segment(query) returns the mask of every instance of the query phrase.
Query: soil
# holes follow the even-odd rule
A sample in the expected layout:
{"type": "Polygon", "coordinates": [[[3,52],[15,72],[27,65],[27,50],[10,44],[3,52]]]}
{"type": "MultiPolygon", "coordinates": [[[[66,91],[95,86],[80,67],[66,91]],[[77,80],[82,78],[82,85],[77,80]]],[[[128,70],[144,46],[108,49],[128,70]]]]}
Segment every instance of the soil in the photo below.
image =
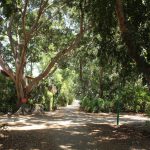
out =
{"type": "Polygon", "coordinates": [[[5,124],[5,128],[0,130],[0,149],[3,150],[150,150],[150,119],[142,114],[120,114],[120,125],[116,127],[116,114],[108,113],[97,113],[99,114],[91,113],[86,113],[79,111],[79,106],[78,101],[75,101],[73,105],[67,107],[61,108],[54,112],[48,112],[44,114],[40,115],[13,116],[9,118],[5,115],[0,115],[0,123],[5,124]]]}

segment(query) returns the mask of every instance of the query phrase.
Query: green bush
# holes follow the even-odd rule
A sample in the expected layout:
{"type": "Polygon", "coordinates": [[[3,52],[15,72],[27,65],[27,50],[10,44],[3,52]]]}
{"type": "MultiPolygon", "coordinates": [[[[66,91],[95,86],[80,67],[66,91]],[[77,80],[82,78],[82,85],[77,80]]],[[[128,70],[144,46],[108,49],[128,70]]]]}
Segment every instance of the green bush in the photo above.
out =
{"type": "Polygon", "coordinates": [[[92,112],[96,113],[101,112],[108,112],[110,111],[112,106],[112,102],[111,102],[107,100],[105,100],[101,98],[92,99],[87,97],[84,97],[82,101],[80,103],[80,108],[85,111],[88,112],[92,112]]]}
{"type": "Polygon", "coordinates": [[[145,87],[140,84],[141,85],[135,84],[135,85],[128,83],[126,85],[119,88],[118,88],[114,94],[114,96],[112,99],[108,99],[107,97],[103,99],[101,98],[94,98],[93,95],[92,95],[88,93],[87,96],[83,97],[83,98],[80,105],[81,109],[87,112],[117,112],[118,106],[121,112],[137,112],[135,113],[142,112],[146,112],[150,114],[150,95],[147,87],[145,87]]]}
{"type": "Polygon", "coordinates": [[[9,111],[15,112],[16,111],[18,107],[17,106],[17,97],[14,83],[9,78],[4,76],[1,73],[0,76],[0,84],[1,82],[0,87],[0,105],[1,103],[0,108],[0,112],[7,113],[9,111]]]}
{"type": "Polygon", "coordinates": [[[62,106],[66,106],[68,104],[66,96],[62,94],[59,94],[58,99],[58,105],[62,106]]]}
{"type": "Polygon", "coordinates": [[[35,89],[34,90],[33,92],[32,90],[32,94],[30,98],[30,101],[32,101],[32,105],[34,105],[38,103],[38,104],[42,104],[44,106],[44,110],[47,111],[52,111],[55,103],[56,98],[55,95],[54,96],[52,92],[50,92],[48,88],[50,83],[47,82],[49,81],[46,81],[42,83],[35,89]]]}
{"type": "Polygon", "coordinates": [[[68,97],[68,105],[71,105],[72,104],[74,99],[75,99],[75,96],[73,94],[69,94],[68,97]]]}
{"type": "Polygon", "coordinates": [[[119,102],[120,108],[121,111],[124,112],[145,112],[146,110],[146,106],[149,101],[150,103],[150,95],[147,87],[141,86],[143,85],[138,85],[126,84],[125,86],[120,88],[121,89],[118,89],[116,94],[113,100],[112,101],[114,104],[113,111],[117,112],[117,102],[119,102]]]}
{"type": "Polygon", "coordinates": [[[150,103],[149,101],[146,105],[146,112],[150,117],[150,103]]]}

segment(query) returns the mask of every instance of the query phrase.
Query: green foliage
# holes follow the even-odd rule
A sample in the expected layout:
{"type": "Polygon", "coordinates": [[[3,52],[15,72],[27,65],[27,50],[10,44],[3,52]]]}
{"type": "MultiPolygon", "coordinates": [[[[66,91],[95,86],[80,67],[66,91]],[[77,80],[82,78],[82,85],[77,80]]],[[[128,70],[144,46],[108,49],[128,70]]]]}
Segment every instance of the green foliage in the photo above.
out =
{"type": "Polygon", "coordinates": [[[150,117],[150,102],[147,102],[146,105],[146,112],[150,117]]]}
{"type": "Polygon", "coordinates": [[[64,69],[57,69],[57,70],[53,75],[51,78],[49,78],[41,83],[40,86],[39,86],[32,92],[31,99],[34,104],[36,103],[40,103],[44,105],[45,110],[52,110],[56,108],[58,106],[56,105],[65,106],[69,104],[73,104],[72,103],[75,98],[75,86],[76,86],[74,82],[76,78],[76,72],[71,69],[66,68],[64,69]],[[49,86],[52,85],[56,86],[57,91],[58,92],[53,94],[49,89],[49,86]]]}
{"type": "Polygon", "coordinates": [[[101,112],[110,112],[112,108],[111,104],[112,102],[105,100],[101,98],[89,99],[88,97],[84,97],[80,104],[80,108],[85,111],[88,112],[92,112],[96,113],[101,112]]]}
{"type": "Polygon", "coordinates": [[[19,9],[20,0],[14,0],[16,1],[10,0],[1,0],[0,3],[0,8],[2,8],[3,13],[7,18],[11,16],[10,15],[13,13],[16,13],[19,9]]]}
{"type": "Polygon", "coordinates": [[[14,83],[8,78],[1,74],[0,75],[0,112],[8,113],[6,112],[11,111],[13,112],[16,111],[17,107],[17,99],[16,92],[14,87],[15,87],[14,83]]]}
{"type": "Polygon", "coordinates": [[[29,103],[31,103],[33,105],[38,104],[36,103],[41,104],[44,106],[45,111],[52,111],[54,106],[55,101],[53,93],[49,90],[50,84],[47,80],[45,81],[44,81],[35,89],[34,90],[32,93],[31,97],[30,95],[29,103]]]}
{"type": "Polygon", "coordinates": [[[76,75],[74,71],[68,68],[64,69],[60,69],[56,71],[53,77],[54,83],[58,88],[59,92],[58,90],[58,98],[57,96],[58,105],[65,106],[72,103],[75,97],[75,93],[74,95],[75,90],[75,86],[74,82],[76,78],[76,75]]]}
{"type": "Polygon", "coordinates": [[[119,101],[121,109],[121,111],[134,112],[145,112],[146,110],[146,104],[147,106],[150,100],[150,97],[148,89],[146,87],[142,87],[144,86],[137,84],[139,85],[126,84],[126,86],[119,89],[116,95],[115,99],[116,101],[115,106],[117,105],[117,101],[119,101]]]}
{"type": "Polygon", "coordinates": [[[109,90],[103,93],[105,98],[96,98],[91,95],[95,95],[94,94],[86,96],[82,99],[81,100],[81,109],[87,112],[117,112],[118,105],[119,105],[120,111],[123,112],[145,112],[149,114],[150,112],[150,96],[148,88],[141,85],[141,82],[138,80],[136,83],[136,84],[130,82],[125,84],[125,86],[121,86],[116,89],[116,91],[114,91],[114,94],[111,98],[110,100],[109,95],[109,90]]]}

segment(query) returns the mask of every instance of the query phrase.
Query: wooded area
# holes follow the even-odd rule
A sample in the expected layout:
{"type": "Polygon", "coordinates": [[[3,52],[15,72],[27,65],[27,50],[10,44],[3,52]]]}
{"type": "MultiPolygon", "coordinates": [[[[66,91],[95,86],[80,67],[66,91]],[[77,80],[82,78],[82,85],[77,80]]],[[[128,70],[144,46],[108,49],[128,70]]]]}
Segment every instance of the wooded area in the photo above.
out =
{"type": "MultiPolygon", "coordinates": [[[[28,114],[50,112],[57,110],[59,107],[71,105],[75,99],[80,101],[80,111],[88,113],[117,113],[119,118],[120,112],[125,113],[140,113],[150,116],[150,0],[144,0],[77,0],[1,0],[0,3],[0,113],[10,115],[19,113],[24,115],[28,114]]],[[[116,123],[119,124],[119,119],[116,123]]]]}
{"type": "Polygon", "coordinates": [[[27,99],[29,103],[42,103],[46,110],[53,109],[49,106],[60,104],[65,105],[72,102],[75,98],[81,100],[81,108],[87,112],[111,111],[115,112],[120,104],[121,111],[146,112],[150,112],[149,87],[149,73],[150,69],[149,64],[150,55],[149,51],[150,45],[149,41],[150,37],[149,33],[150,29],[149,13],[150,3],[148,0],[125,1],[118,0],[112,1],[97,0],[93,1],[88,0],[72,1],[63,0],[65,1],[53,0],[55,1],[41,0],[37,1],[31,0],[18,1],[2,0],[0,4],[1,8],[0,25],[1,23],[0,34],[1,41],[0,44],[0,59],[1,73],[0,77],[1,83],[1,110],[8,111],[8,105],[12,109],[16,111],[20,106],[22,99],[27,99]],[[48,87],[54,87],[58,90],[54,94],[48,87]],[[52,102],[49,104],[50,98],[52,102]]]}

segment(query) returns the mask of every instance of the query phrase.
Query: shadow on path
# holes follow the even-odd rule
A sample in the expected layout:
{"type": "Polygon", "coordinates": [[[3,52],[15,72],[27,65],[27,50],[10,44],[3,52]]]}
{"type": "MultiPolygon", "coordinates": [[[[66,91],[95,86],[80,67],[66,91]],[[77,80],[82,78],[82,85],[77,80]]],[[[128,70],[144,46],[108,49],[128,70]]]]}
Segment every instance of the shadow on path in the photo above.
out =
{"type": "Polygon", "coordinates": [[[89,125],[79,126],[70,126],[66,127],[62,126],[54,126],[48,129],[37,130],[17,131],[10,131],[9,135],[1,140],[1,149],[22,150],[34,150],[32,149],[41,150],[64,150],[62,149],[69,150],[130,150],[139,149],[143,150],[146,149],[146,150],[150,149],[150,144],[149,142],[150,138],[146,136],[144,136],[140,133],[135,133],[134,129],[124,128],[116,128],[107,124],[87,124],[89,125]]]}

